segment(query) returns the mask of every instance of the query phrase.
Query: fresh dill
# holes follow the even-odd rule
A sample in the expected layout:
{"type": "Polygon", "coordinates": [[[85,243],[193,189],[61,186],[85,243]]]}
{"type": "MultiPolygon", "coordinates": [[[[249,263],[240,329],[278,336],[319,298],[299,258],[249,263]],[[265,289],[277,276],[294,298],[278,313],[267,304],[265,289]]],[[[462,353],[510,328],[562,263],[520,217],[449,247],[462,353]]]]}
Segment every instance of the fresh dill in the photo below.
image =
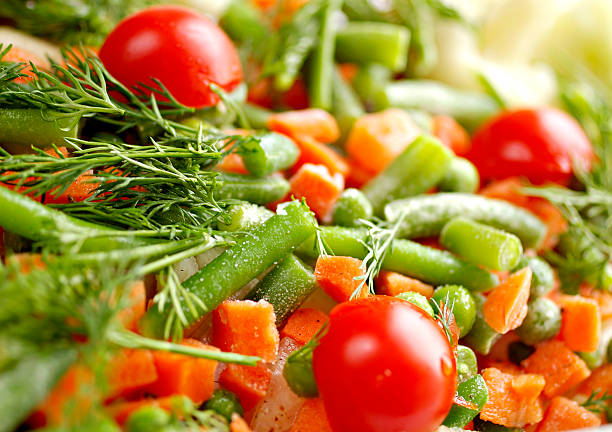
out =
{"type": "Polygon", "coordinates": [[[592,412],[596,414],[600,414],[607,411],[609,403],[612,399],[612,395],[609,395],[607,391],[602,392],[601,390],[593,390],[587,399],[587,400],[582,403],[581,406],[592,412]]]}

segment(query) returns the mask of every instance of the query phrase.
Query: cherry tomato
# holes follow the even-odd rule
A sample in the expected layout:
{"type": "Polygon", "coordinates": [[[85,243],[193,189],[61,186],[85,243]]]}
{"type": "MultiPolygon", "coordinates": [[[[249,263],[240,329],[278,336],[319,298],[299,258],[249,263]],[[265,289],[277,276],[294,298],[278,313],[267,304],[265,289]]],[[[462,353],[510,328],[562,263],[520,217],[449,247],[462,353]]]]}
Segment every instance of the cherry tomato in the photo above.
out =
{"type": "Polygon", "coordinates": [[[315,377],[332,429],[336,432],[430,432],[440,425],[451,407],[456,387],[456,367],[453,351],[445,334],[431,317],[411,303],[397,298],[382,296],[374,296],[342,303],[331,311],[329,331],[323,337],[313,353],[313,366],[315,377]]]}
{"type": "Polygon", "coordinates": [[[539,108],[537,109],[524,109],[506,112],[501,114],[487,123],[474,135],[471,148],[466,157],[475,164],[483,180],[500,179],[515,176],[522,176],[537,184],[548,182],[565,183],[572,177],[574,161],[589,170],[594,158],[592,146],[580,125],[569,114],[554,108],[539,108]]]}
{"type": "Polygon", "coordinates": [[[175,6],[158,6],[145,9],[126,18],[108,35],[100,51],[100,58],[110,73],[126,86],[132,87],[140,83],[155,86],[152,77],[161,81],[178,101],[187,106],[199,108],[213,105],[218,102],[218,96],[210,90],[209,84],[214,83],[229,92],[242,81],[242,69],[238,54],[230,39],[212,20],[191,10],[175,6]]]}

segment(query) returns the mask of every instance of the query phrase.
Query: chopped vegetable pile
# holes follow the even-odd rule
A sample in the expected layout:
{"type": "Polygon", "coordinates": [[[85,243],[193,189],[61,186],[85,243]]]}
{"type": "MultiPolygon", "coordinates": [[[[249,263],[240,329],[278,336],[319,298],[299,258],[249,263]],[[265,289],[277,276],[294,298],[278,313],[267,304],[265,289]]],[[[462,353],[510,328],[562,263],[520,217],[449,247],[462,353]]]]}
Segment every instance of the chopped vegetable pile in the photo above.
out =
{"type": "Polygon", "coordinates": [[[487,3],[433,0],[178,0],[162,5],[158,0],[6,0],[0,3],[0,407],[0,432],[28,430],[114,432],[303,432],[562,431],[612,424],[612,65],[612,37],[601,28],[612,28],[612,4],[607,0],[491,0],[487,3]]]}

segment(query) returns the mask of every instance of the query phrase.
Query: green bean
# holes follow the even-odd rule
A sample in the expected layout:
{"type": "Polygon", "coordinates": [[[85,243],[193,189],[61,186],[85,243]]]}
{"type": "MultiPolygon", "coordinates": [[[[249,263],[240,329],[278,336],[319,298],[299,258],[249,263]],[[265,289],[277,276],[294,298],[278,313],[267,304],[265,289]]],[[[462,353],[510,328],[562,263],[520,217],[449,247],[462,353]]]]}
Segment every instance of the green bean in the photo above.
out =
{"type": "Polygon", "coordinates": [[[230,391],[223,389],[216,389],[212,396],[205,404],[205,408],[216,411],[216,412],[224,417],[229,421],[231,421],[232,414],[236,413],[242,416],[244,411],[236,395],[230,391]]]}
{"type": "MultiPolygon", "coordinates": [[[[294,201],[287,205],[280,207],[278,213],[236,241],[235,245],[223,253],[183,283],[184,290],[200,299],[202,312],[210,312],[229,296],[241,288],[273,264],[281,259],[315,232],[316,222],[311,212],[304,204],[294,201]]],[[[144,334],[159,337],[166,337],[164,328],[166,315],[154,306],[145,315],[141,321],[140,326],[144,334]]],[[[202,314],[199,309],[196,314],[186,303],[187,299],[183,297],[180,302],[187,326],[193,324],[202,314]]]]}
{"type": "Polygon", "coordinates": [[[456,157],[451,161],[445,176],[438,185],[438,190],[445,192],[455,192],[472,193],[476,192],[479,186],[480,180],[478,172],[475,166],[468,160],[464,158],[456,157]]]}
{"type": "Polygon", "coordinates": [[[338,61],[343,62],[362,64],[378,63],[395,72],[404,70],[407,64],[410,41],[410,32],[407,27],[398,25],[378,22],[349,22],[346,27],[339,31],[336,36],[336,57],[338,61]]]}
{"type": "Polygon", "coordinates": [[[499,107],[494,99],[484,94],[455,89],[439,82],[424,80],[401,80],[393,81],[386,85],[381,101],[384,105],[408,109],[422,109],[433,114],[445,114],[451,116],[470,129],[479,125],[499,111],[499,107]]]}
{"type": "Polygon", "coordinates": [[[513,272],[517,271],[528,266],[532,271],[532,280],[530,290],[530,298],[534,298],[544,296],[552,290],[554,283],[554,272],[550,265],[545,261],[537,256],[531,257],[527,256],[523,256],[516,267],[513,270],[513,272]]]}
{"type": "Polygon", "coordinates": [[[543,297],[538,297],[528,303],[528,311],[526,316],[520,327],[514,331],[524,343],[531,345],[541,342],[554,336],[560,331],[561,325],[561,312],[559,307],[550,299],[543,297]]]}
{"type": "Polygon", "coordinates": [[[531,346],[519,341],[515,341],[508,345],[508,357],[511,362],[515,364],[520,366],[522,361],[529,357],[535,352],[535,348],[531,346]]]}
{"type": "Polygon", "coordinates": [[[476,293],[473,296],[476,303],[476,316],[473,327],[463,340],[465,344],[480,354],[486,355],[489,354],[491,348],[501,335],[491,328],[485,321],[482,310],[485,298],[482,294],[476,293]]]}
{"type": "Polygon", "coordinates": [[[435,186],[444,176],[453,156],[451,151],[438,140],[429,136],[420,136],[414,141],[388,166],[365,186],[362,190],[372,204],[375,214],[383,213],[385,204],[390,201],[420,194],[435,186]]]}
{"type": "Polygon", "coordinates": [[[392,72],[387,68],[378,64],[369,64],[360,68],[353,81],[353,85],[356,93],[369,110],[376,111],[384,109],[388,107],[388,103],[385,94],[385,87],[392,77],[392,72]]]}
{"type": "Polygon", "coordinates": [[[326,5],[323,10],[323,18],[319,36],[319,40],[311,56],[310,63],[309,88],[310,106],[322,109],[330,110],[332,105],[332,79],[334,66],[336,27],[334,21],[335,15],[340,10],[342,0],[327,0],[326,5]]]}
{"type": "Polygon", "coordinates": [[[301,397],[316,397],[318,394],[318,389],[314,374],[312,363],[313,351],[312,346],[307,345],[291,353],[288,358],[283,368],[283,375],[288,385],[294,393],[301,397]]]}
{"type": "Polygon", "coordinates": [[[315,277],[310,268],[303,263],[300,259],[291,254],[289,254],[270,271],[254,288],[245,298],[257,301],[263,299],[269,302],[273,306],[276,317],[276,322],[279,327],[294,310],[310,295],[317,285],[315,277]]]}
{"type": "Polygon", "coordinates": [[[436,289],[432,298],[439,303],[443,302],[447,307],[451,309],[460,332],[460,337],[465,336],[471,329],[474,323],[476,315],[476,304],[470,292],[464,287],[456,285],[445,285],[436,289]]]}
{"type": "Polygon", "coordinates": [[[514,235],[492,227],[459,216],[445,224],[440,235],[440,243],[446,248],[473,263],[497,270],[509,270],[516,266],[522,255],[523,250],[519,238],[514,235]]]}
{"type": "Polygon", "coordinates": [[[125,427],[127,432],[146,432],[154,430],[159,430],[170,423],[170,414],[165,410],[159,407],[153,406],[144,406],[136,411],[128,417],[125,427]]]}
{"type": "MultiPolygon", "coordinates": [[[[395,239],[393,243],[393,247],[389,250],[382,265],[383,269],[395,271],[435,285],[460,284],[473,291],[486,291],[495,287],[499,282],[497,276],[483,269],[465,262],[447,252],[421,245],[412,241],[395,239]]],[[[331,250],[335,255],[350,256],[361,259],[366,256],[367,252],[363,244],[367,236],[367,231],[358,229],[331,226],[333,227],[320,227],[320,238],[331,250]]],[[[318,253],[314,236],[305,241],[296,252],[311,257],[317,257],[318,253]]]]}
{"type": "Polygon", "coordinates": [[[519,237],[525,249],[539,247],[546,233],[546,226],[538,218],[527,211],[504,201],[471,194],[457,193],[441,193],[410,198],[393,202],[387,205],[385,209],[386,219],[392,222],[404,215],[399,235],[408,238],[430,237],[439,235],[444,225],[452,219],[459,217],[464,217],[511,233],[519,237]]]}
{"type": "Polygon", "coordinates": [[[257,140],[250,140],[244,143],[238,150],[244,164],[248,171],[255,176],[260,177],[291,167],[296,161],[299,155],[299,150],[294,141],[285,136],[277,133],[267,133],[257,137],[257,140]]]}
{"type": "Polygon", "coordinates": [[[478,371],[478,367],[477,360],[475,353],[468,347],[463,345],[458,345],[456,353],[457,375],[457,380],[459,384],[464,382],[473,377],[477,375],[478,371]]]}
{"type": "Polygon", "coordinates": [[[264,24],[264,18],[260,10],[255,7],[251,2],[240,0],[232,0],[220,19],[219,24],[232,40],[242,43],[246,43],[250,44],[252,48],[256,48],[266,37],[269,31],[264,24]]]}
{"type": "Polygon", "coordinates": [[[334,224],[342,226],[353,227],[357,226],[360,219],[368,219],[372,217],[373,212],[371,203],[369,201],[361,191],[353,188],[348,188],[343,191],[333,208],[332,215],[332,219],[334,224]]]}
{"type": "Polygon", "coordinates": [[[238,174],[221,173],[219,176],[219,186],[214,191],[214,197],[217,199],[234,199],[247,201],[258,204],[265,204],[271,202],[277,201],[285,197],[288,192],[290,187],[288,182],[284,178],[272,176],[260,178],[238,174]]]}
{"type": "Polygon", "coordinates": [[[432,307],[429,303],[428,299],[423,295],[419,293],[411,291],[407,291],[409,292],[404,292],[399,294],[394,297],[396,297],[409,302],[413,304],[423,310],[429,315],[433,318],[434,316],[434,312],[432,307]]]}
{"type": "Polygon", "coordinates": [[[232,232],[239,231],[248,231],[254,228],[268,219],[275,214],[266,208],[258,205],[247,202],[233,205],[228,208],[224,215],[225,220],[220,220],[217,225],[219,230],[232,232]]]}
{"type": "Polygon", "coordinates": [[[266,128],[269,117],[272,113],[272,112],[266,109],[250,103],[245,103],[243,106],[243,111],[246,117],[252,128],[257,129],[262,129],[266,128]]]}
{"type": "Polygon", "coordinates": [[[22,153],[30,151],[31,147],[46,148],[54,145],[61,146],[66,144],[65,138],[77,138],[79,129],[79,118],[71,117],[65,117],[54,120],[55,113],[44,113],[39,109],[1,108],[0,113],[0,144],[8,151],[16,153],[22,153]]]}
{"type": "Polygon", "coordinates": [[[454,403],[443,424],[448,427],[453,427],[462,428],[475,418],[482,409],[488,400],[488,392],[486,384],[481,375],[477,375],[459,384],[457,388],[457,395],[466,401],[474,405],[476,409],[469,408],[455,404],[454,403]]]}
{"type": "Polygon", "coordinates": [[[332,78],[333,82],[332,112],[338,123],[341,134],[338,142],[341,144],[345,142],[355,121],[360,117],[365,114],[364,108],[361,103],[358,96],[352,86],[344,80],[337,68],[335,68],[332,78]]]}

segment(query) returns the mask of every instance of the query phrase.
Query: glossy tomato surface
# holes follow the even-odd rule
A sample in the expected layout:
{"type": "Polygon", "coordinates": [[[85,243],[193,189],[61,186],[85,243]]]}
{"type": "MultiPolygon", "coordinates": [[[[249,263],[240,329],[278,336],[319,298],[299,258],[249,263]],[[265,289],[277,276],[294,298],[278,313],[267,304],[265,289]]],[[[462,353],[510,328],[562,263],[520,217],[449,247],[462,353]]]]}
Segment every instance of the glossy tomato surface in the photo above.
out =
{"type": "Polygon", "coordinates": [[[574,162],[589,170],[594,158],[592,146],[580,125],[569,114],[554,108],[539,108],[537,109],[524,109],[506,112],[501,114],[487,123],[474,135],[471,148],[466,157],[475,164],[483,180],[500,179],[516,176],[522,176],[537,184],[548,182],[565,183],[572,177],[574,162]]]}
{"type": "Polygon", "coordinates": [[[336,432],[430,432],[440,425],[451,407],[456,387],[456,367],[453,351],[446,336],[434,320],[420,309],[401,299],[383,296],[375,296],[343,303],[335,307],[331,312],[329,329],[313,353],[313,367],[316,380],[332,429],[336,432]]]}
{"type": "Polygon", "coordinates": [[[155,86],[152,77],[161,81],[178,101],[187,106],[199,108],[213,105],[218,102],[218,96],[209,90],[209,83],[215,83],[228,92],[233,89],[242,81],[242,69],[237,52],[231,41],[223,31],[210,19],[189,9],[173,6],[159,6],[146,9],[128,17],[119,23],[106,39],[99,53],[101,60],[110,73],[126,86],[131,87],[143,83],[155,86]]]}

